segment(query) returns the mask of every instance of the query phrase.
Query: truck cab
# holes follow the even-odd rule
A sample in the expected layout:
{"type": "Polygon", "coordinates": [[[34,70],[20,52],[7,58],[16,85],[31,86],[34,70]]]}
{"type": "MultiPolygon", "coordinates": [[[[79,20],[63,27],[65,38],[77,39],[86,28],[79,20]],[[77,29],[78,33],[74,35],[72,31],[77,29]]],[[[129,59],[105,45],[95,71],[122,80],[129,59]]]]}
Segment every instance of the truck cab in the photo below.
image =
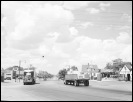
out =
{"type": "Polygon", "coordinates": [[[35,84],[36,82],[36,72],[33,70],[24,70],[24,74],[23,83],[25,85],[29,83],[31,84],[35,84]]]}

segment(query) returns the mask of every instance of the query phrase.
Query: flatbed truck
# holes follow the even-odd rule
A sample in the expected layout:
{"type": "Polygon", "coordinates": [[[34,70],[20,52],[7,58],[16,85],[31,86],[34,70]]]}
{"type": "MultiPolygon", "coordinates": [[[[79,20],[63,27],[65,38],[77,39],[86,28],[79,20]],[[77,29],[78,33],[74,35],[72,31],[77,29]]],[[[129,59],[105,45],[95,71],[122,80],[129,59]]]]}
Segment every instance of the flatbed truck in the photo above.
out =
{"type": "Polygon", "coordinates": [[[89,86],[89,81],[90,77],[89,74],[77,75],[79,74],[67,74],[65,75],[64,84],[66,85],[71,84],[75,86],[79,86],[82,82],[84,85],[85,86],[89,86]]]}

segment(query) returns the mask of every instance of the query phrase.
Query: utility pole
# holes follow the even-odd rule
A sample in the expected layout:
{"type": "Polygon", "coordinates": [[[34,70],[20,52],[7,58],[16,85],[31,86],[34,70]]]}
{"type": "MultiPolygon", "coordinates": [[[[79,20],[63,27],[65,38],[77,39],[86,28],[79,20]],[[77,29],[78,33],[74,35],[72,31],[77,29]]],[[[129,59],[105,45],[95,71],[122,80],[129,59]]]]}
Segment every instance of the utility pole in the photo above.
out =
{"type": "Polygon", "coordinates": [[[19,60],[19,78],[18,76],[19,80],[20,83],[20,70],[21,62],[24,61],[25,61],[26,64],[26,61],[24,60],[19,60]]]}
{"type": "MultiPolygon", "coordinates": [[[[91,69],[91,80],[92,78],[92,67],[91,69]]],[[[91,66],[92,64],[92,59],[91,61],[91,66]]]]}
{"type": "Polygon", "coordinates": [[[19,75],[18,79],[19,77],[19,83],[20,81],[20,70],[21,60],[19,60],[19,75]]]}

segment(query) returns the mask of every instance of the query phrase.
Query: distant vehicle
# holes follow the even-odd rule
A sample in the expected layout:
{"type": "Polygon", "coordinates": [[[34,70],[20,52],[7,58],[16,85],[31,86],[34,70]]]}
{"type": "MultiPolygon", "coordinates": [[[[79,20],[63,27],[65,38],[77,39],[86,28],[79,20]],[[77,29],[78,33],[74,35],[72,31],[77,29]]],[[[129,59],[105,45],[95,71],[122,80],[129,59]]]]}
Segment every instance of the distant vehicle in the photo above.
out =
{"type": "Polygon", "coordinates": [[[76,74],[68,74],[66,75],[65,76],[64,83],[65,85],[72,84],[75,86],[79,86],[79,84],[83,83],[85,87],[86,86],[89,86],[89,77],[90,79],[89,74],[84,74],[80,75],[76,74]]]}
{"type": "Polygon", "coordinates": [[[21,76],[19,76],[18,79],[23,79],[23,77],[21,76]]]}
{"type": "Polygon", "coordinates": [[[6,77],[5,80],[11,80],[11,77],[6,77]]]}
{"type": "Polygon", "coordinates": [[[31,84],[35,84],[36,82],[37,75],[36,74],[35,70],[24,70],[24,74],[23,83],[25,85],[29,83],[31,84]]]}
{"type": "Polygon", "coordinates": [[[5,77],[4,75],[5,78],[3,79],[7,80],[11,80],[12,78],[12,74],[10,73],[5,73],[5,77]]]}

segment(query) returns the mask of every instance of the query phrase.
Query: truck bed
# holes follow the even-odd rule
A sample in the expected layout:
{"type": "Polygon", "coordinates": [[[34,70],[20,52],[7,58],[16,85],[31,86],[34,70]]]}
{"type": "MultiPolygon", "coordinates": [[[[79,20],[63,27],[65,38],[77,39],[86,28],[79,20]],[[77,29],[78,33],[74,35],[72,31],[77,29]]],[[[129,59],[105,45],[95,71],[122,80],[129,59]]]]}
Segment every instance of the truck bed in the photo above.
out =
{"type": "Polygon", "coordinates": [[[66,75],[65,76],[65,80],[87,80],[88,79],[89,81],[89,74],[82,75],[72,74],[68,74],[66,75]]]}

